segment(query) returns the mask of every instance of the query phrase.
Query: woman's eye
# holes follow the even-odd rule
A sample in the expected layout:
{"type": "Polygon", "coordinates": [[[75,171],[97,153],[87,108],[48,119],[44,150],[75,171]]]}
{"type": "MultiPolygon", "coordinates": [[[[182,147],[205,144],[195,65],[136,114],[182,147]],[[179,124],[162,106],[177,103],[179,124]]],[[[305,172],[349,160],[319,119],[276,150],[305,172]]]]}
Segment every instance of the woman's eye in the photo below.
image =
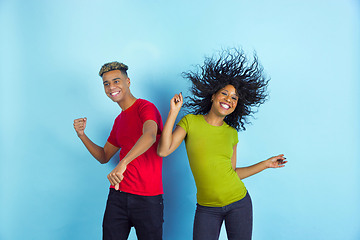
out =
{"type": "Polygon", "coordinates": [[[237,98],[236,97],[232,97],[233,100],[237,101],[237,98]]]}
{"type": "Polygon", "coordinates": [[[226,96],[228,94],[226,92],[222,92],[222,94],[226,96]]]}

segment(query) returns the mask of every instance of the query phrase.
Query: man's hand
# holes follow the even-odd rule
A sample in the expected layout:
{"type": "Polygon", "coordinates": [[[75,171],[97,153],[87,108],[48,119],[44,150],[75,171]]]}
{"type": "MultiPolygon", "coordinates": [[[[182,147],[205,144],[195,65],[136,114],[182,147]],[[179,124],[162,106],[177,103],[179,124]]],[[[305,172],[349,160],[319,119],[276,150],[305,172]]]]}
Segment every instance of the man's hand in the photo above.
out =
{"type": "Polygon", "coordinates": [[[77,134],[79,137],[83,135],[84,135],[84,131],[86,127],[87,118],[85,117],[86,118],[82,118],[76,119],[74,121],[74,128],[77,133],[77,134]]]}
{"type": "Polygon", "coordinates": [[[127,166],[123,160],[121,161],[120,161],[118,165],[109,173],[107,177],[111,185],[115,187],[116,190],[119,190],[119,184],[123,179],[124,178],[123,174],[125,171],[127,166]]]}

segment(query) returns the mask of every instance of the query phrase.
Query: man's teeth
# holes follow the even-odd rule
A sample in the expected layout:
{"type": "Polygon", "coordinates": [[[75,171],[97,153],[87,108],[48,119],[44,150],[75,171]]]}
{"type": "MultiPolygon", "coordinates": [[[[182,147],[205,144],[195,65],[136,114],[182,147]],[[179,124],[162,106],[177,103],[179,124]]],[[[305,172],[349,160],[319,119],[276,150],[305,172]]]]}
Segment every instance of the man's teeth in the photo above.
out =
{"type": "Polygon", "coordinates": [[[110,93],[111,96],[117,95],[119,92],[113,92],[115,93],[110,93]]]}

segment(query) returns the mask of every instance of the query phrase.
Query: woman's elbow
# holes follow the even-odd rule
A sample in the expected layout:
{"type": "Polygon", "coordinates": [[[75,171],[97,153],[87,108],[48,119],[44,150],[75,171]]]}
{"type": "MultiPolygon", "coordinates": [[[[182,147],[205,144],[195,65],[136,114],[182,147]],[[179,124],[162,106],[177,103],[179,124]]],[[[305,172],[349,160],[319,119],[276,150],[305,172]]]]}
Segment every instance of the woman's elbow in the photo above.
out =
{"type": "Polygon", "coordinates": [[[166,151],[165,152],[163,148],[162,150],[159,143],[157,150],[157,154],[161,157],[165,157],[169,155],[166,151]]]}
{"type": "Polygon", "coordinates": [[[158,149],[157,154],[161,157],[166,157],[170,154],[168,154],[163,151],[159,151],[158,149]]]}

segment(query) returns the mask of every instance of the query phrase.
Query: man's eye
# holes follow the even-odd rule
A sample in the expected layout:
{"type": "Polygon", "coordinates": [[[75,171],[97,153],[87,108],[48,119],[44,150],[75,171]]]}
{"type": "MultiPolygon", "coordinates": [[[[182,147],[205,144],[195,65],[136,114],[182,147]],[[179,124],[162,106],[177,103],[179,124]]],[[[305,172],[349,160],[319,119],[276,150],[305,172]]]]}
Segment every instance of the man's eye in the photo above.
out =
{"type": "Polygon", "coordinates": [[[120,81],[115,80],[114,83],[118,83],[120,81]]]}

